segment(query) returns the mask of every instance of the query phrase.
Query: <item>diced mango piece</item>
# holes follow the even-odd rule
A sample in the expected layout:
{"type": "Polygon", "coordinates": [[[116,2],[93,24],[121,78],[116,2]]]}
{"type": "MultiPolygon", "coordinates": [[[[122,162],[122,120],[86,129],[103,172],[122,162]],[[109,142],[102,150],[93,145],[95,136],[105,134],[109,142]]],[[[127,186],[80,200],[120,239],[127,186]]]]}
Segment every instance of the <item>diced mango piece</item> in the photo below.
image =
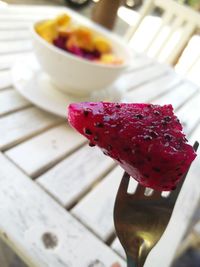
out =
{"type": "Polygon", "coordinates": [[[109,42],[104,38],[99,36],[98,36],[94,38],[94,45],[96,49],[97,50],[101,53],[107,53],[111,52],[111,46],[109,42]]]}
{"type": "Polygon", "coordinates": [[[66,14],[60,14],[62,15],[58,15],[55,20],[55,21],[58,25],[59,26],[67,26],[71,20],[70,16],[66,14]]]}
{"type": "Polygon", "coordinates": [[[46,40],[46,41],[51,42],[58,36],[57,27],[57,25],[55,21],[51,20],[48,20],[36,26],[36,31],[40,36],[46,40]]]}
{"type": "Polygon", "coordinates": [[[65,37],[69,38],[73,33],[74,31],[74,27],[73,27],[70,25],[66,26],[68,27],[64,26],[58,28],[58,32],[59,36],[65,37]]]}
{"type": "Polygon", "coordinates": [[[101,63],[108,64],[115,64],[113,65],[121,64],[124,62],[113,54],[109,53],[107,54],[102,54],[100,60],[101,63]]]}
{"type": "Polygon", "coordinates": [[[66,42],[66,48],[70,50],[71,50],[71,48],[75,47],[79,47],[77,39],[75,35],[71,35],[66,42]]]}
{"type": "Polygon", "coordinates": [[[73,34],[76,38],[77,45],[81,48],[86,50],[89,51],[93,51],[94,49],[94,45],[93,40],[92,31],[85,27],[79,27],[74,30],[73,34]]]}

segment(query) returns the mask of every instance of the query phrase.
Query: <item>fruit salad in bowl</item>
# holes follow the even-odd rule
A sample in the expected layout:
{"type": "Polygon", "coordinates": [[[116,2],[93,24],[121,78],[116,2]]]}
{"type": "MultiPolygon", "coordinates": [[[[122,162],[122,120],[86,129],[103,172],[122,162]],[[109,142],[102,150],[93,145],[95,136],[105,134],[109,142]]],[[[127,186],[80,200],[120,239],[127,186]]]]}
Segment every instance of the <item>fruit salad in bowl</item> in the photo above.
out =
{"type": "Polygon", "coordinates": [[[122,64],[123,60],[114,53],[111,42],[105,37],[91,29],[85,26],[80,25],[72,21],[71,17],[66,14],[62,14],[53,19],[42,22],[36,26],[36,32],[45,40],[55,46],[69,53],[82,58],[88,60],[101,64],[108,64],[115,65],[122,64]]]}
{"type": "MultiPolygon", "coordinates": [[[[52,81],[57,87],[63,91],[73,95],[84,96],[91,94],[93,91],[105,89],[111,85],[130,65],[131,52],[125,43],[118,37],[114,34],[102,28],[94,23],[90,22],[90,26],[86,23],[84,25],[84,20],[79,20],[79,17],[74,18],[71,14],[61,14],[54,18],[36,22],[32,28],[32,36],[35,54],[40,64],[44,70],[50,77],[52,81]]],[[[85,17],[85,22],[88,22],[85,17]]]]}

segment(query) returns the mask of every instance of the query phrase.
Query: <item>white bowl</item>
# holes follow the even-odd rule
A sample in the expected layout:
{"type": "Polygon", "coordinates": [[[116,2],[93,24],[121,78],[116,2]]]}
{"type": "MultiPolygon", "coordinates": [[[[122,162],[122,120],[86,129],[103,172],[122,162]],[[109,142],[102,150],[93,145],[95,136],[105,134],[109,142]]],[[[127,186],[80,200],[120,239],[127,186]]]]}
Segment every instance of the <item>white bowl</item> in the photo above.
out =
{"type": "MultiPolygon", "coordinates": [[[[92,23],[90,23],[90,28],[104,36],[110,41],[114,52],[117,55],[123,60],[123,63],[118,65],[109,65],[90,61],[71,54],[49,43],[37,34],[35,29],[37,24],[43,22],[41,21],[34,23],[31,30],[34,50],[37,58],[41,66],[50,77],[53,84],[59,89],[69,94],[80,96],[84,96],[90,94],[94,91],[105,89],[111,85],[128,67],[130,64],[131,52],[127,46],[128,45],[115,35],[92,23]]],[[[80,23],[82,26],[84,21],[88,24],[88,20],[86,20],[77,21],[79,17],[76,17],[76,23],[80,23]]]]}

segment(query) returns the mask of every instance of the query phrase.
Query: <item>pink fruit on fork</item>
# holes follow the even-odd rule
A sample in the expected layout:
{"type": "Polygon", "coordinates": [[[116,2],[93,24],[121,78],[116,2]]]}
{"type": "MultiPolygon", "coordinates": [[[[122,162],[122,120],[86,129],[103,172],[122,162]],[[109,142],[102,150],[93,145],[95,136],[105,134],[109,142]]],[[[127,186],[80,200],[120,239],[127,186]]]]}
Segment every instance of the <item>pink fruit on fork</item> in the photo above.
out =
{"type": "Polygon", "coordinates": [[[182,130],[182,126],[173,112],[173,108],[170,104],[162,106],[149,104],[131,104],[119,103],[97,102],[95,103],[86,102],[70,104],[68,112],[68,119],[70,124],[90,141],[91,146],[96,145],[102,149],[105,154],[113,158],[126,172],[140,183],[146,187],[161,191],[168,191],[174,189],[184,173],[185,173],[196,156],[192,146],[189,145],[182,130]]]}

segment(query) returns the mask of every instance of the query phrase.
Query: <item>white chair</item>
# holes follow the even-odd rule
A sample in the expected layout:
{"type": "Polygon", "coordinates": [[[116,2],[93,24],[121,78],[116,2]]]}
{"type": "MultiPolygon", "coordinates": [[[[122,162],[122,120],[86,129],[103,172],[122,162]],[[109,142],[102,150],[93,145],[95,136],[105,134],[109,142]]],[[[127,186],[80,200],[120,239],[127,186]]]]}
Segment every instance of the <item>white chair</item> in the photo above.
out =
{"type": "Polygon", "coordinates": [[[188,43],[181,56],[175,67],[176,71],[177,72],[182,75],[187,76],[187,78],[191,80],[197,84],[200,85],[200,78],[199,74],[200,64],[200,35],[196,34],[192,36],[192,37],[188,43]]]}
{"type": "Polygon", "coordinates": [[[174,65],[190,39],[200,26],[200,14],[191,8],[187,6],[179,4],[172,0],[146,0],[143,5],[139,13],[139,17],[134,25],[130,26],[128,30],[125,35],[125,38],[136,51],[140,52],[144,52],[150,56],[158,59],[158,61],[165,62],[174,65]],[[162,13],[160,17],[160,10],[162,10],[162,13]],[[154,16],[150,16],[153,12],[154,16]],[[159,16],[155,14],[158,14],[159,9],[159,16]]]}

